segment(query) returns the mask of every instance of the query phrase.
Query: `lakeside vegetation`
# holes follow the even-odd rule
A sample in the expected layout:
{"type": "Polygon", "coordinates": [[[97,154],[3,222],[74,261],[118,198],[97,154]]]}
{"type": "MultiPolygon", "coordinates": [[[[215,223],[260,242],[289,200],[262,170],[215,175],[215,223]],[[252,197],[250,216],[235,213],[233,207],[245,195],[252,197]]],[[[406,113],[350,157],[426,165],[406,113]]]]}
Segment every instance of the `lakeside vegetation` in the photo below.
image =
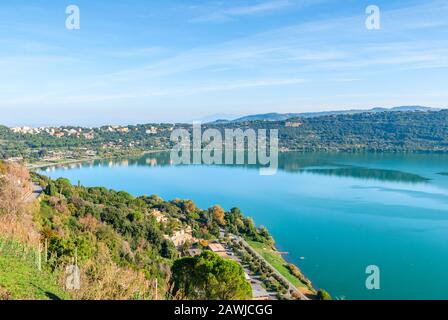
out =
{"type": "MultiPolygon", "coordinates": [[[[232,235],[272,247],[275,243],[265,227],[256,227],[252,219],[246,217],[237,207],[227,211],[217,205],[205,210],[198,208],[193,201],[176,199],[168,202],[155,195],[135,197],[123,191],[115,191],[100,187],[84,187],[80,185],[73,185],[66,179],[53,180],[35,173],[29,174],[27,170],[17,164],[0,162],[0,243],[17,243],[17,250],[7,254],[2,244],[0,252],[2,268],[0,272],[0,290],[3,298],[56,299],[246,299],[251,297],[252,292],[241,265],[232,259],[227,259],[209,251],[209,243],[220,242],[224,232],[227,236],[232,235]],[[82,287],[78,290],[64,291],[66,267],[74,264],[79,265],[82,287]],[[31,196],[32,183],[42,185],[43,192],[38,201],[31,196]],[[190,248],[200,252],[199,256],[189,256],[190,248]],[[41,276],[42,282],[34,289],[36,276],[41,276]],[[32,259],[26,258],[25,251],[33,253],[32,259]]],[[[276,286],[279,298],[290,298],[288,292],[276,286]]]]}
{"type": "Polygon", "coordinates": [[[252,248],[258,252],[263,258],[277,270],[287,279],[296,286],[303,289],[309,289],[305,291],[308,292],[311,284],[305,279],[300,271],[297,267],[293,265],[286,262],[279,252],[275,250],[271,247],[263,243],[258,242],[249,240],[248,242],[252,248]]]}
{"type": "Polygon", "coordinates": [[[305,278],[301,271],[295,265],[289,264],[284,260],[273,246],[255,241],[233,240],[233,246],[236,254],[241,260],[244,265],[255,275],[259,278],[263,286],[269,291],[276,293],[279,299],[289,298],[292,299],[300,299],[317,298],[317,293],[309,280],[305,278]],[[269,251],[268,255],[261,255],[269,251]]]}
{"type": "MultiPolygon", "coordinates": [[[[33,263],[19,255],[1,254],[0,297],[14,299],[27,296],[31,298],[120,299],[242,299],[250,297],[251,291],[244,274],[243,266],[260,279],[264,288],[277,294],[278,299],[300,298],[289,285],[314,298],[331,299],[330,295],[322,289],[316,291],[295,265],[288,264],[276,250],[274,241],[266,228],[258,226],[237,208],[226,211],[218,205],[205,210],[198,208],[193,201],[176,199],[167,201],[155,195],[134,197],[126,192],[97,187],[74,186],[66,179],[53,180],[27,171],[15,161],[4,163],[0,161],[0,241],[12,241],[35,248],[47,243],[42,270],[37,273],[33,263]],[[253,255],[237,242],[227,241],[241,259],[241,264],[208,252],[208,244],[221,241],[222,233],[243,238],[262,258],[253,255]],[[75,260],[81,267],[82,289],[69,294],[63,290],[64,268],[75,260]],[[32,188],[31,180],[43,187],[44,192],[39,201],[28,201],[32,188]],[[199,256],[188,256],[190,249],[199,250],[199,256]],[[233,288],[231,292],[224,290],[223,283],[233,288]],[[40,274],[43,282],[37,285],[35,280],[40,274]],[[18,270],[27,276],[19,277],[18,270]]],[[[322,151],[448,152],[448,111],[435,112],[401,112],[373,114],[337,115],[274,122],[260,121],[204,125],[203,129],[279,129],[281,150],[322,151]]],[[[187,124],[155,125],[93,128],[85,135],[84,129],[76,127],[59,128],[65,135],[56,135],[44,130],[30,133],[19,133],[0,126],[0,158],[27,162],[39,166],[134,155],[168,149],[172,146],[169,137],[174,128],[192,129],[187,124]]],[[[346,176],[355,174],[362,177],[386,180],[390,178],[416,182],[426,181],[425,178],[397,171],[382,171],[359,167],[320,168],[304,169],[304,163],[296,169],[327,175],[346,176]]]]}
{"type": "Polygon", "coordinates": [[[175,261],[172,267],[174,288],[173,292],[175,296],[186,297],[201,300],[246,300],[252,298],[252,292],[250,284],[246,281],[243,268],[233,260],[225,259],[221,258],[218,254],[208,251],[204,251],[199,257],[186,257],[175,261]]]}

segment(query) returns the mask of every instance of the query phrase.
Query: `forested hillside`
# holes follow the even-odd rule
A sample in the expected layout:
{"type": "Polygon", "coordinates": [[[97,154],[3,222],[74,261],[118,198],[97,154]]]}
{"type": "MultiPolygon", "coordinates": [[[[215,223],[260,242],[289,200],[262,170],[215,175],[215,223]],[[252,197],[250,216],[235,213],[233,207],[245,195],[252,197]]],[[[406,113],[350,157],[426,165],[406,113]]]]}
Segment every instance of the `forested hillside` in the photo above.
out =
{"type": "MultiPolygon", "coordinates": [[[[223,131],[227,129],[279,129],[279,145],[282,150],[321,151],[348,151],[403,152],[448,152],[448,110],[441,111],[380,112],[334,115],[288,119],[284,121],[248,121],[233,123],[225,123],[203,124],[202,129],[213,128],[223,131]]],[[[132,126],[109,126],[98,128],[67,127],[38,129],[15,132],[5,127],[0,127],[0,160],[17,157],[30,161],[38,161],[44,159],[77,159],[95,156],[102,157],[134,155],[146,151],[171,149],[175,143],[169,140],[173,129],[183,128],[192,131],[192,126],[188,124],[147,124],[132,126]]]]}
{"type": "Polygon", "coordinates": [[[311,151],[364,151],[387,152],[448,152],[448,110],[436,112],[390,112],[335,115],[307,118],[295,118],[279,122],[263,121],[247,122],[207,126],[225,129],[240,128],[244,130],[249,128],[258,129],[279,129],[279,147],[290,150],[311,151]]]}
{"type": "MultiPolygon", "coordinates": [[[[178,200],[166,201],[155,195],[135,197],[123,191],[115,191],[100,187],[75,186],[65,179],[52,180],[34,173],[30,176],[27,170],[17,164],[0,162],[0,266],[0,299],[15,298],[42,299],[46,298],[69,299],[251,299],[252,292],[241,265],[229,257],[224,258],[208,250],[210,243],[229,243],[229,246],[237,245],[236,236],[261,244],[270,249],[274,241],[264,227],[257,228],[252,220],[246,217],[236,208],[226,211],[217,205],[205,210],[199,208],[190,200],[178,200]],[[77,290],[64,289],[67,282],[67,268],[73,265],[79,266],[80,286],[77,290]],[[42,185],[43,191],[38,202],[31,193],[32,184],[42,185]],[[189,269],[193,265],[194,276],[189,269]],[[38,283],[41,287],[35,288],[38,283]]],[[[281,298],[295,297],[287,291],[288,286],[262,263],[253,261],[248,254],[252,270],[264,270],[266,286],[281,298]]],[[[297,270],[294,276],[299,282],[303,277],[297,270]]]]}
{"type": "Polygon", "coordinates": [[[448,110],[437,112],[399,112],[367,113],[348,115],[337,115],[303,119],[297,119],[296,121],[303,124],[296,128],[292,127],[281,128],[281,123],[276,124],[280,128],[280,144],[290,149],[309,150],[325,150],[330,149],[334,150],[373,151],[407,151],[411,152],[420,151],[448,151],[448,110]]]}

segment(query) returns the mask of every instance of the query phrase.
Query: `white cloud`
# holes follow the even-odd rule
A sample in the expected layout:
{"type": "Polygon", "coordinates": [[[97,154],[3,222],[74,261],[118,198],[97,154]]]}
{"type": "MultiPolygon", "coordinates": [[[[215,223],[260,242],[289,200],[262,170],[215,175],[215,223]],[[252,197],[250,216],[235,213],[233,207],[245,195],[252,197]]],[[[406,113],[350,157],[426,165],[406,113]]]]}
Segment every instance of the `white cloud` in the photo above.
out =
{"type": "Polygon", "coordinates": [[[204,15],[191,19],[190,18],[190,22],[204,22],[213,21],[217,22],[228,21],[232,20],[234,17],[266,13],[280,10],[284,8],[292,5],[292,2],[288,0],[270,0],[272,1],[262,2],[248,6],[243,6],[220,9],[204,15]]]}
{"type": "Polygon", "coordinates": [[[0,106],[9,106],[45,103],[54,105],[63,104],[81,104],[122,100],[150,98],[154,97],[179,96],[185,96],[194,95],[212,92],[219,92],[262,87],[283,86],[296,85],[304,83],[305,79],[294,78],[276,79],[264,78],[252,79],[233,82],[216,82],[212,84],[202,84],[194,86],[189,86],[182,88],[141,88],[137,90],[126,90],[121,93],[105,94],[98,93],[88,94],[80,92],[74,92],[62,94],[58,93],[7,99],[0,100],[0,106]]]}
{"type": "Polygon", "coordinates": [[[291,5],[291,2],[286,0],[273,0],[275,1],[270,1],[256,4],[252,6],[237,7],[229,9],[224,11],[225,14],[238,16],[239,15],[249,15],[264,12],[269,12],[278,10],[291,5]]]}
{"type": "Polygon", "coordinates": [[[134,48],[123,50],[111,50],[105,54],[113,57],[122,58],[145,57],[148,57],[163,53],[164,49],[160,47],[147,47],[143,48],[134,48]]]}

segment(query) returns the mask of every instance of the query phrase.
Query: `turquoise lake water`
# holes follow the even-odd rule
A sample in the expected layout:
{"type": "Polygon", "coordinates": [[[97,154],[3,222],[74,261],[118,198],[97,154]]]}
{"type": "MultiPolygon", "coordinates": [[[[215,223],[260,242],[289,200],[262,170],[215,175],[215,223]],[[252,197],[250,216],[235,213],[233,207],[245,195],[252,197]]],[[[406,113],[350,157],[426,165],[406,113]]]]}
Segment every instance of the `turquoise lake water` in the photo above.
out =
{"type": "Polygon", "coordinates": [[[280,250],[288,252],[287,259],[298,265],[317,287],[323,287],[335,297],[350,299],[448,299],[448,155],[425,155],[286,153],[280,155],[278,174],[271,176],[260,176],[256,166],[170,166],[169,154],[154,154],[135,159],[98,161],[44,169],[42,173],[54,178],[67,176],[72,182],[90,186],[104,186],[119,190],[125,190],[135,195],[157,194],[166,199],[182,198],[194,200],[200,207],[206,208],[218,203],[226,208],[239,207],[259,225],[265,225],[274,237],[280,250]],[[381,273],[380,290],[367,290],[365,285],[366,277],[365,269],[370,265],[379,266],[381,273]]]}

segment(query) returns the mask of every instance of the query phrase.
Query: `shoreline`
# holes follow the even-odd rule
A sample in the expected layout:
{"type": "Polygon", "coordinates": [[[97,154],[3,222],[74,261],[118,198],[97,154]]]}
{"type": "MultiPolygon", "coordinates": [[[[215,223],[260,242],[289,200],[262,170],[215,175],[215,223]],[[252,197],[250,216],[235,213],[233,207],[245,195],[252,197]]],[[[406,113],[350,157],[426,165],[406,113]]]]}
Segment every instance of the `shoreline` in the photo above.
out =
{"type": "MultiPolygon", "coordinates": [[[[52,163],[43,163],[39,162],[33,163],[25,163],[25,167],[29,170],[32,170],[44,168],[57,166],[71,164],[88,162],[101,160],[116,159],[124,157],[132,157],[133,155],[129,154],[127,155],[114,156],[102,157],[93,157],[81,159],[65,160],[60,161],[62,162],[52,163]]],[[[151,150],[143,151],[139,154],[134,155],[136,157],[140,157],[146,154],[160,153],[164,152],[168,152],[170,150],[163,149],[165,150],[151,150]]]]}
{"type": "MultiPolygon", "coordinates": [[[[303,296],[310,295],[315,295],[317,291],[312,282],[295,263],[287,260],[275,246],[271,250],[271,254],[275,255],[282,261],[280,269],[266,258],[262,252],[261,252],[250,243],[246,241],[246,245],[270,266],[278,274],[287,281],[303,296]],[[293,265],[299,269],[302,279],[296,276],[287,269],[289,264],[293,265]],[[285,270],[281,270],[282,268],[286,268],[286,273],[295,278],[301,285],[294,284],[289,278],[285,276],[285,270]]],[[[98,157],[94,157],[82,159],[64,160],[57,163],[44,163],[26,164],[27,169],[31,171],[44,168],[48,168],[72,164],[98,161],[112,159],[118,159],[124,157],[132,157],[132,155],[120,155],[122,156],[98,157]]],[[[146,150],[135,156],[140,157],[147,154],[161,153],[170,151],[165,149],[166,150],[146,150]]],[[[278,152],[281,153],[295,152],[291,150],[278,152]]]]}
{"type": "Polygon", "coordinates": [[[298,293],[302,300],[313,300],[312,296],[316,296],[317,290],[312,284],[312,282],[309,278],[305,276],[301,269],[294,263],[288,262],[280,253],[277,248],[274,247],[270,249],[266,248],[261,248],[257,246],[254,246],[254,244],[259,242],[249,241],[241,238],[240,241],[242,241],[244,246],[256,255],[260,259],[261,259],[279,276],[286,282],[289,284],[290,290],[293,289],[298,293]],[[301,279],[289,271],[287,265],[292,265],[298,269],[300,273],[301,279]],[[269,250],[268,254],[276,256],[276,260],[277,258],[281,264],[282,268],[279,268],[277,263],[265,256],[267,250],[269,250]],[[291,282],[291,278],[294,278],[295,280],[291,282]],[[287,277],[285,274],[285,270],[288,275],[287,277]],[[296,283],[297,281],[300,285],[296,283]]]}
{"type": "Polygon", "coordinates": [[[60,162],[54,163],[39,163],[35,164],[31,163],[26,163],[25,166],[28,170],[33,170],[43,168],[56,166],[63,165],[92,161],[108,159],[106,156],[106,158],[100,157],[96,157],[94,158],[78,159],[68,160],[64,160],[60,162]]]}
{"type": "MultiPolygon", "coordinates": [[[[133,156],[137,157],[149,154],[169,152],[172,150],[168,149],[162,149],[160,150],[148,150],[140,151],[136,154],[132,154],[130,153],[121,155],[101,157],[99,156],[87,158],[79,159],[65,160],[61,160],[61,162],[54,163],[52,162],[44,163],[41,161],[31,162],[24,162],[25,167],[30,170],[61,165],[86,162],[92,161],[112,159],[116,159],[124,157],[128,158],[133,156]]],[[[427,150],[401,151],[383,151],[379,152],[374,150],[315,150],[292,149],[288,150],[279,150],[278,153],[280,154],[295,153],[321,153],[338,154],[342,153],[353,154],[382,154],[386,155],[391,154],[399,154],[403,155],[408,154],[434,154],[441,155],[448,154],[448,151],[444,151],[440,150],[436,151],[427,150]]],[[[446,173],[439,173],[442,174],[448,174],[446,173]]]]}

